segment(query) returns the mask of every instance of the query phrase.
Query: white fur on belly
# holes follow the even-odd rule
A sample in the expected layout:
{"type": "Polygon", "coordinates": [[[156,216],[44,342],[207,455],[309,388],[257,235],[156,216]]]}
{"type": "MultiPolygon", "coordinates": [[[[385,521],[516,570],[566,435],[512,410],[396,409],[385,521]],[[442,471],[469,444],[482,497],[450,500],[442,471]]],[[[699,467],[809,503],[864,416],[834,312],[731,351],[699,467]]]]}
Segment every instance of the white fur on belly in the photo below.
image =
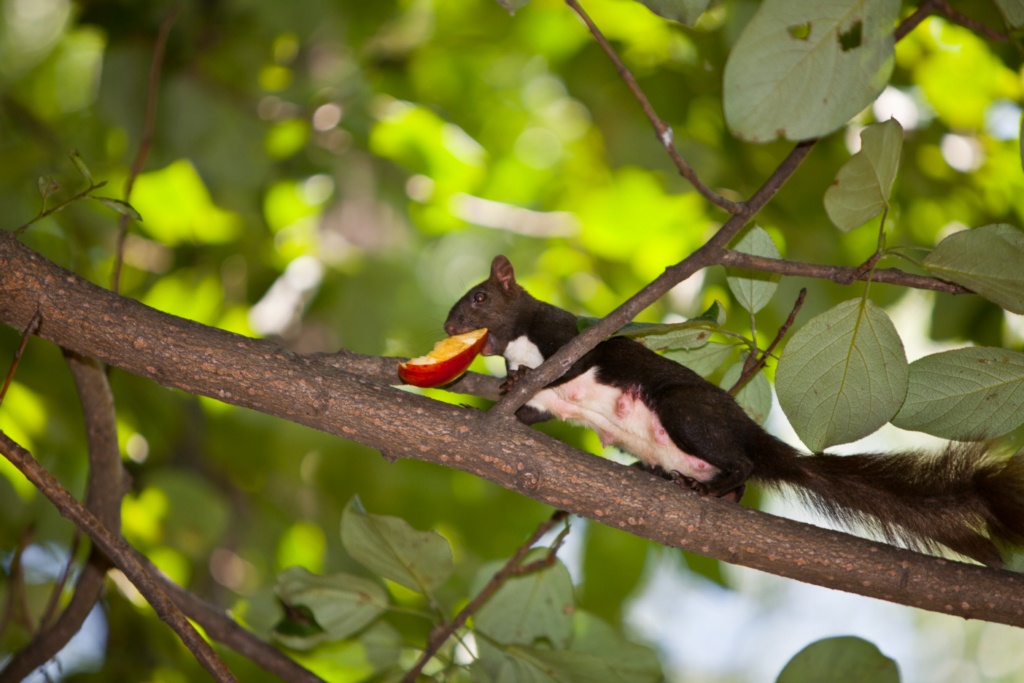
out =
{"type": "Polygon", "coordinates": [[[523,335],[509,342],[503,354],[510,369],[515,370],[520,367],[535,368],[543,364],[544,358],[536,344],[530,341],[527,336],[523,335]]]}
{"type": "Polygon", "coordinates": [[[585,373],[561,385],[543,390],[533,397],[527,405],[548,411],[561,419],[596,430],[603,445],[614,445],[651,465],[657,465],[669,472],[673,471],[702,482],[709,482],[720,471],[707,462],[683,451],[671,440],[656,414],[632,391],[624,391],[595,381],[596,368],[592,368],[585,373]]]}

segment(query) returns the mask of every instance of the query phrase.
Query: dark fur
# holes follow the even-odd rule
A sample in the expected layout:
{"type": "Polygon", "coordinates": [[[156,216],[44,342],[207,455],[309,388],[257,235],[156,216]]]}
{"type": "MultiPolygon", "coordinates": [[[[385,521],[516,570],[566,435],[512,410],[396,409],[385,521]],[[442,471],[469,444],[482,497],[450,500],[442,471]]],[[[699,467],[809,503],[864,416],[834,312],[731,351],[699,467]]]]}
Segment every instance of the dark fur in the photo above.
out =
{"type": "MultiPolygon", "coordinates": [[[[657,414],[671,439],[683,450],[713,464],[721,473],[707,486],[711,494],[737,499],[748,478],[773,487],[788,485],[811,506],[838,523],[863,525],[878,531],[888,540],[931,551],[942,545],[990,566],[1003,566],[999,545],[1024,543],[1024,451],[1010,457],[998,457],[982,444],[951,444],[939,454],[905,453],[847,455],[803,454],[767,433],[744,412],[728,393],[688,369],[627,338],[615,337],[604,341],[574,364],[554,385],[562,384],[596,366],[598,382],[636,393],[657,414]]],[[[485,354],[502,355],[509,342],[525,334],[547,359],[578,332],[574,315],[534,298],[515,282],[512,266],[503,255],[493,260],[491,277],[471,289],[452,308],[444,327],[450,335],[486,326],[490,333],[485,354]]],[[[525,405],[516,415],[527,424],[548,419],[552,416],[525,405]]]]}

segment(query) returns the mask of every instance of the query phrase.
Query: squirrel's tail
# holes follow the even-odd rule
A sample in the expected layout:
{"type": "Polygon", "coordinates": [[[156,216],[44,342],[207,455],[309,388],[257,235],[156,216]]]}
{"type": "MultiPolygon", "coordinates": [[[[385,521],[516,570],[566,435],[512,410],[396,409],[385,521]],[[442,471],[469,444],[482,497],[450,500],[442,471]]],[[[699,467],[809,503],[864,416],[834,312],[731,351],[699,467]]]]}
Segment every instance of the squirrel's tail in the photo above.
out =
{"type": "Polygon", "coordinates": [[[998,454],[985,444],[951,443],[938,454],[907,452],[881,454],[837,455],[823,454],[803,455],[787,446],[782,450],[776,441],[767,460],[775,460],[769,474],[756,465],[752,476],[769,485],[785,484],[791,486],[808,504],[836,522],[864,526],[880,533],[886,540],[933,552],[938,544],[992,567],[1004,565],[999,546],[1024,544],[1024,450],[1008,457],[998,454]]]}

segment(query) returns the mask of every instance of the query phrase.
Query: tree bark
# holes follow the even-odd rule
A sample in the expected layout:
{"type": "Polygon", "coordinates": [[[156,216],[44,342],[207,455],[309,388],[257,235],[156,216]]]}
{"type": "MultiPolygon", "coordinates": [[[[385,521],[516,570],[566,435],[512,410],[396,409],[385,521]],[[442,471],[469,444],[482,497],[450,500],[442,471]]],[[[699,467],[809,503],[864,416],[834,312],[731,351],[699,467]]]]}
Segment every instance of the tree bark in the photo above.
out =
{"type": "MultiPolygon", "coordinates": [[[[377,448],[388,458],[414,458],[465,471],[542,502],[655,541],[790,578],[938,612],[1020,626],[1024,624],[1024,577],[1014,573],[932,557],[685,492],[658,477],[584,453],[512,420],[485,420],[486,412],[453,406],[375,382],[332,365],[345,366],[345,353],[328,361],[324,356],[298,356],[265,340],[248,338],[165,314],[96,286],[46,260],[6,233],[0,233],[0,322],[21,329],[38,310],[43,317],[37,335],[63,347],[168,386],[259,411],[377,448]]],[[[392,374],[391,382],[398,383],[397,373],[377,370],[376,376],[392,374]]]]}

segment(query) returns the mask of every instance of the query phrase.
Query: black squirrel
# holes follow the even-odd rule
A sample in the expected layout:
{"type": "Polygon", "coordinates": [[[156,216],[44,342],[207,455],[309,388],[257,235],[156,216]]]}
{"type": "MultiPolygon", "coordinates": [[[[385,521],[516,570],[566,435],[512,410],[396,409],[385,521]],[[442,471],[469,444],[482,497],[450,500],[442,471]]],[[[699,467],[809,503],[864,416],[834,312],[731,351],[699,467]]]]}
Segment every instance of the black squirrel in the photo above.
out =
{"type": "MultiPolygon", "coordinates": [[[[804,454],[771,435],[747,415],[730,394],[693,371],[624,336],[604,340],[517,411],[517,417],[528,425],[555,417],[594,429],[604,444],[616,446],[638,458],[645,467],[699,492],[739,502],[748,478],[772,487],[791,486],[811,506],[839,523],[860,523],[881,533],[885,539],[933,551],[938,544],[992,567],[1003,566],[1000,546],[1024,543],[1024,450],[1008,458],[995,455],[985,445],[952,443],[939,454],[911,452],[849,455],[804,454]]],[[[449,335],[486,327],[489,332],[482,354],[504,356],[508,371],[507,386],[543,362],[579,332],[573,314],[534,298],[516,282],[512,263],[504,256],[494,258],[489,278],[469,290],[451,309],[444,327],[449,335]]]]}

